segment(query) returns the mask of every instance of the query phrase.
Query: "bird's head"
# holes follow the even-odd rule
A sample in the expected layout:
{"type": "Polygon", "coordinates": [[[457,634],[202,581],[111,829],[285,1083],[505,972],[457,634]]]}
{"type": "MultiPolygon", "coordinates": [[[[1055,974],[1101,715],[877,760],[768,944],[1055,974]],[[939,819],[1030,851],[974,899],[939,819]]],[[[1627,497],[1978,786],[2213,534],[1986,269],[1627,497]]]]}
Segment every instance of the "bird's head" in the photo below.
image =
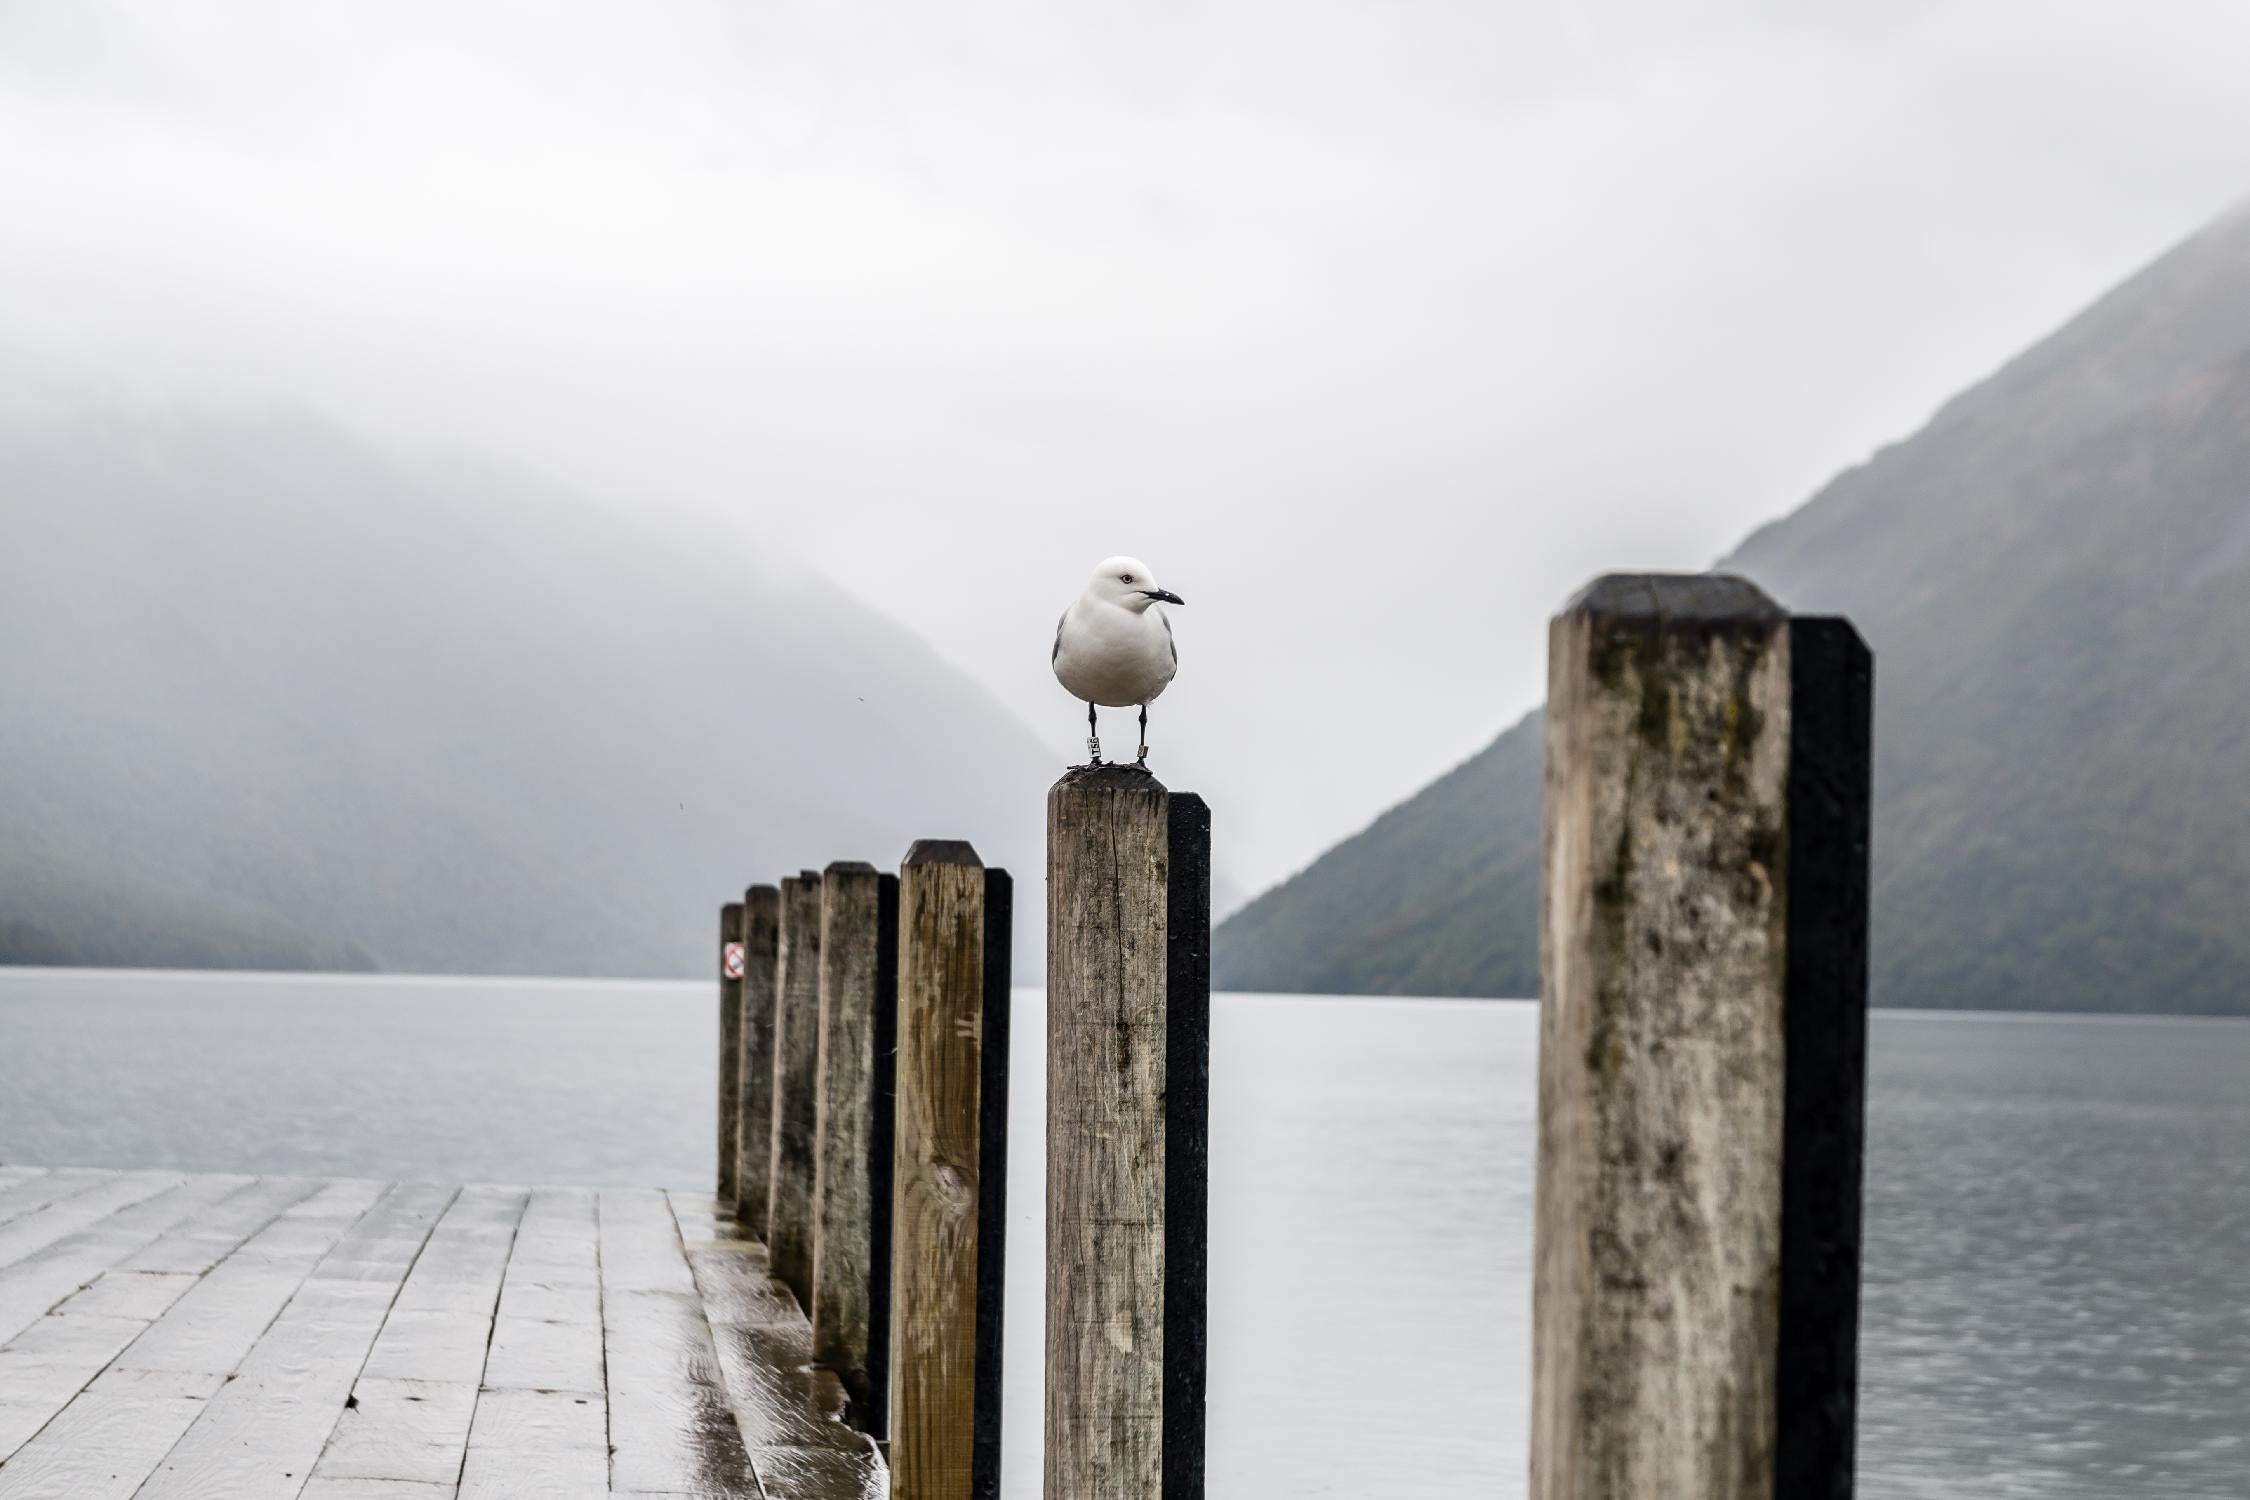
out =
{"type": "Polygon", "coordinates": [[[1133,557],[1117,556],[1104,561],[1095,571],[1087,591],[1094,597],[1140,614],[1157,602],[1181,605],[1185,600],[1159,586],[1146,565],[1133,557]]]}

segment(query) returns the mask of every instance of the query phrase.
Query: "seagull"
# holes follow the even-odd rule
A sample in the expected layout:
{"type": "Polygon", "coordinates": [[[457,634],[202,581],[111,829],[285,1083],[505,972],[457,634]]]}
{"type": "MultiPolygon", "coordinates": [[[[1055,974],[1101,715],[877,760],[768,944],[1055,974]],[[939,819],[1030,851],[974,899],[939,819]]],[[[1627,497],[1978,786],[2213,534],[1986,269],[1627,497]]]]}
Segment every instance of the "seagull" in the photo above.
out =
{"type": "Polygon", "coordinates": [[[1159,604],[1184,605],[1181,597],[1158,586],[1146,565],[1131,557],[1117,555],[1099,565],[1080,598],[1059,619],[1051,659],[1052,671],[1067,691],[1087,703],[1091,765],[1102,765],[1096,706],[1140,706],[1140,748],[1136,763],[1145,765],[1147,754],[1147,704],[1163,692],[1177,670],[1177,652],[1169,623],[1159,604]]]}

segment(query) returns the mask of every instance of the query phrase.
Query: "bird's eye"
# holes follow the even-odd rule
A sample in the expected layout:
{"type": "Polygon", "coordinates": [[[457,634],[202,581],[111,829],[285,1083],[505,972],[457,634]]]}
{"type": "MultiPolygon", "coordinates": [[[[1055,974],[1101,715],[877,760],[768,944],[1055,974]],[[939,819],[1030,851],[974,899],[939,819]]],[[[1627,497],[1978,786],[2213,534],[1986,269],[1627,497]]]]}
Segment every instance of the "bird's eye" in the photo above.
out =
{"type": "Polygon", "coordinates": [[[1129,574],[1119,575],[1119,581],[1128,585],[1134,582],[1133,575],[1129,574]]]}

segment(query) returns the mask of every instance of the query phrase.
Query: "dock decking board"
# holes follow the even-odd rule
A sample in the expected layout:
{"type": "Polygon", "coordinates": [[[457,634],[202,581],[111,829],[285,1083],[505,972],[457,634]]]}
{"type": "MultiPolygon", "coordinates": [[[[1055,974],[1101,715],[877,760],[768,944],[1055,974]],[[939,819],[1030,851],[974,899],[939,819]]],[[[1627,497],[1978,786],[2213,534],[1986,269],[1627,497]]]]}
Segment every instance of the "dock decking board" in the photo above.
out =
{"type": "Polygon", "coordinates": [[[768,1275],[766,1252],[709,1193],[401,1184],[0,1166],[0,1500],[68,1495],[93,1500],[568,1500],[577,1496],[856,1500],[886,1492],[883,1465],[866,1438],[817,1410],[806,1368],[808,1327],[793,1298],[768,1275]]]}

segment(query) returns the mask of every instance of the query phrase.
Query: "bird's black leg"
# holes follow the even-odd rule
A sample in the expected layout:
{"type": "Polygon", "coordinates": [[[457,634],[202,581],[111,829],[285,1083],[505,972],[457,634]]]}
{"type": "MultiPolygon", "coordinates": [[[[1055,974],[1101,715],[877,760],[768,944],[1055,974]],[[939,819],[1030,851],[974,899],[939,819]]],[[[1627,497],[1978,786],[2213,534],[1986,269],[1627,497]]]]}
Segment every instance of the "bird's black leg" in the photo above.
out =
{"type": "Polygon", "coordinates": [[[1140,742],[1136,764],[1144,765],[1148,754],[1147,733],[1147,707],[1145,703],[1140,706],[1139,717],[1140,742]]]}
{"type": "Polygon", "coordinates": [[[1090,765],[1097,766],[1102,764],[1098,732],[1097,712],[1095,703],[1088,701],[1089,743],[1090,765]]]}

